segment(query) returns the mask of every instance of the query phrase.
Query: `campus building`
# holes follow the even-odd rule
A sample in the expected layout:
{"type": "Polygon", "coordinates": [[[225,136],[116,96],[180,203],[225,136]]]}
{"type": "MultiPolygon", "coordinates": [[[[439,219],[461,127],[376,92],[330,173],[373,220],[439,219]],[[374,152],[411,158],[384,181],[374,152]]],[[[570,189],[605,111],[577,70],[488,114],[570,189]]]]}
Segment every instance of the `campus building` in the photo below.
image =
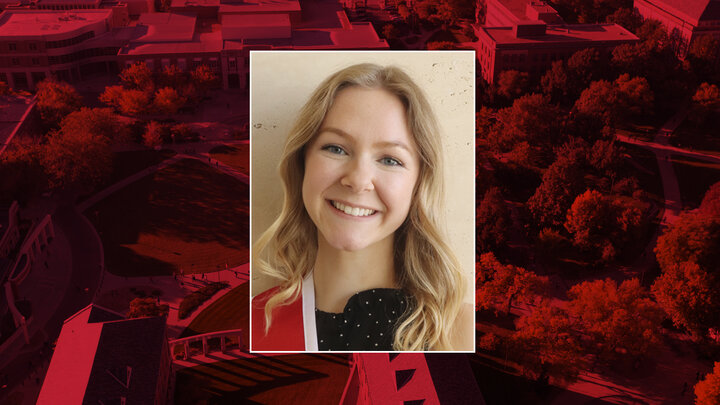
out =
{"type": "Polygon", "coordinates": [[[634,7],[644,19],[653,19],[659,21],[666,29],[676,48],[677,55],[682,58],[686,55],[693,40],[702,35],[710,35],[720,40],[720,0],[634,0],[634,7]]]}
{"type": "Polygon", "coordinates": [[[209,66],[220,77],[223,88],[246,88],[249,69],[249,51],[254,50],[287,49],[388,49],[388,43],[380,38],[369,22],[351,23],[338,0],[321,0],[306,3],[301,11],[298,0],[280,0],[276,2],[204,0],[174,0],[168,13],[144,13],[131,21],[127,4],[119,3],[109,8],[62,11],[7,9],[0,15],[0,81],[5,81],[13,88],[33,89],[37,82],[52,74],[64,81],[77,81],[91,73],[114,73],[131,64],[142,62],[156,70],[173,63],[186,72],[201,64],[209,66]]]}
{"type": "Polygon", "coordinates": [[[543,1],[525,0],[486,0],[486,10],[485,27],[503,27],[512,26],[519,23],[531,21],[543,21],[548,24],[563,24],[564,20],[560,16],[555,9],[543,1]]]}
{"type": "Polygon", "coordinates": [[[467,357],[462,354],[424,353],[354,353],[349,378],[340,401],[340,405],[370,404],[443,404],[466,403],[485,405],[484,399],[475,379],[467,357]]]}
{"type": "Polygon", "coordinates": [[[111,72],[116,70],[116,57],[121,44],[113,33],[113,29],[127,24],[129,20],[126,7],[119,6],[107,9],[74,10],[71,12],[35,10],[6,10],[0,14],[0,81],[5,81],[11,88],[34,88],[35,83],[52,74],[63,80],[80,80],[84,75],[96,72],[111,72]]]}
{"type": "Polygon", "coordinates": [[[36,404],[168,404],[168,389],[171,373],[171,357],[166,334],[166,321],[164,317],[150,317],[134,319],[126,319],[121,315],[110,310],[92,304],[65,320],[36,404]]]}
{"type": "Polygon", "coordinates": [[[567,59],[574,53],[582,49],[593,48],[608,52],[618,45],[639,41],[636,36],[624,28],[616,24],[597,24],[547,25],[544,21],[520,22],[508,27],[482,27],[477,31],[479,40],[476,45],[477,56],[483,79],[492,84],[503,70],[517,70],[540,76],[549,69],[554,61],[567,59]]]}

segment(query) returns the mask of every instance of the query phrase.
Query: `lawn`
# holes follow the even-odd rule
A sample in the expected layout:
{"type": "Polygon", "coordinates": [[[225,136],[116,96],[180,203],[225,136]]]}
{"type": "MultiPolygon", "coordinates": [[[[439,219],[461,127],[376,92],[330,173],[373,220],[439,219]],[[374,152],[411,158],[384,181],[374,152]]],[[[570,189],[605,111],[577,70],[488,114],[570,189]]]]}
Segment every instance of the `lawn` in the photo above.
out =
{"type": "Polygon", "coordinates": [[[249,343],[249,283],[245,283],[228,292],[222,297],[216,301],[198,315],[188,326],[183,332],[180,337],[185,337],[217,331],[236,329],[243,329],[243,340],[247,346],[249,343]]]}
{"type": "Polygon", "coordinates": [[[334,354],[286,355],[251,358],[226,361],[183,369],[177,373],[175,397],[175,403],[179,405],[205,403],[216,404],[265,403],[320,404],[334,404],[339,402],[350,372],[347,355],[334,354]]]}
{"type": "Polygon", "coordinates": [[[693,209],[698,207],[704,195],[710,186],[720,181],[720,164],[679,156],[673,156],[672,159],[674,170],[678,180],[680,190],[684,209],[693,209]]]}
{"type": "Polygon", "coordinates": [[[250,167],[249,164],[249,143],[217,146],[210,150],[211,157],[249,176],[250,167]]]}
{"type": "Polygon", "coordinates": [[[232,267],[248,262],[248,187],[238,180],[194,159],[184,159],[121,189],[88,210],[89,219],[93,222],[103,241],[106,268],[114,274],[125,276],[167,275],[174,272],[193,273],[211,272],[228,266],[232,267]]]}

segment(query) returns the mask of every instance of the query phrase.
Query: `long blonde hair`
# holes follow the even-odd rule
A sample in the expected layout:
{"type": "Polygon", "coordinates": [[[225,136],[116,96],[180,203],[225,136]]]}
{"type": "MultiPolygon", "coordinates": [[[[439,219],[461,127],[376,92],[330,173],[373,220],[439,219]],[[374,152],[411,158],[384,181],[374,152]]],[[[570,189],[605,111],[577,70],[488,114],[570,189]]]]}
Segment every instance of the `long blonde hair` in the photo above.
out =
{"type": "Polygon", "coordinates": [[[397,327],[393,346],[395,350],[450,350],[451,329],[460,311],[466,282],[457,259],[446,242],[444,231],[444,194],[442,153],[439,130],[433,112],[422,91],[403,70],[392,66],[383,67],[373,64],[357,64],[341,70],[328,77],[315,91],[301,110],[295,124],[286,140],[279,167],[285,199],[279,217],[259,238],[253,247],[253,267],[280,281],[279,288],[265,304],[266,332],[271,322],[273,307],[293,302],[300,293],[303,279],[312,271],[317,253],[317,245],[307,245],[306,240],[317,240],[317,229],[305,210],[302,197],[302,185],[304,173],[304,149],[315,137],[338,92],[347,87],[381,88],[397,96],[405,107],[408,127],[419,150],[420,166],[418,181],[406,220],[395,233],[394,239],[396,278],[401,288],[410,296],[412,304],[401,318],[397,327]]]}

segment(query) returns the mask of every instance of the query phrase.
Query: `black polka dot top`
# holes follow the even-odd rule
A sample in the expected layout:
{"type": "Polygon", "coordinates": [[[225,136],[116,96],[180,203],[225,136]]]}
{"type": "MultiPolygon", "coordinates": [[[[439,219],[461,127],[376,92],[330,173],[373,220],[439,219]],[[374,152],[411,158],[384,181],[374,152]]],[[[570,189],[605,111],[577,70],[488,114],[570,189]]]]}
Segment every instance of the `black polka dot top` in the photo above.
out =
{"type": "Polygon", "coordinates": [[[350,297],[342,313],[330,313],[315,309],[318,343],[318,350],[323,351],[336,351],[340,350],[355,351],[391,351],[394,338],[394,332],[398,319],[404,314],[409,302],[407,296],[399,289],[379,288],[360,292],[350,297]]]}

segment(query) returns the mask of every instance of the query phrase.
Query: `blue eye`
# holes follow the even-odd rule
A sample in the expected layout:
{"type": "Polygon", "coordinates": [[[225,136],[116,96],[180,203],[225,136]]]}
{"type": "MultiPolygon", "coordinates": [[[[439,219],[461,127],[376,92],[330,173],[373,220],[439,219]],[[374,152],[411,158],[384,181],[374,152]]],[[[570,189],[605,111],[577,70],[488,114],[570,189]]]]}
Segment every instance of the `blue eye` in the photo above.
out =
{"type": "Polygon", "coordinates": [[[385,157],[380,159],[380,163],[387,166],[403,166],[402,162],[394,158],[390,157],[385,157]]]}
{"type": "Polygon", "coordinates": [[[322,151],[323,150],[327,151],[333,154],[343,155],[347,154],[345,150],[339,146],[335,145],[327,145],[322,147],[322,151]]]}

